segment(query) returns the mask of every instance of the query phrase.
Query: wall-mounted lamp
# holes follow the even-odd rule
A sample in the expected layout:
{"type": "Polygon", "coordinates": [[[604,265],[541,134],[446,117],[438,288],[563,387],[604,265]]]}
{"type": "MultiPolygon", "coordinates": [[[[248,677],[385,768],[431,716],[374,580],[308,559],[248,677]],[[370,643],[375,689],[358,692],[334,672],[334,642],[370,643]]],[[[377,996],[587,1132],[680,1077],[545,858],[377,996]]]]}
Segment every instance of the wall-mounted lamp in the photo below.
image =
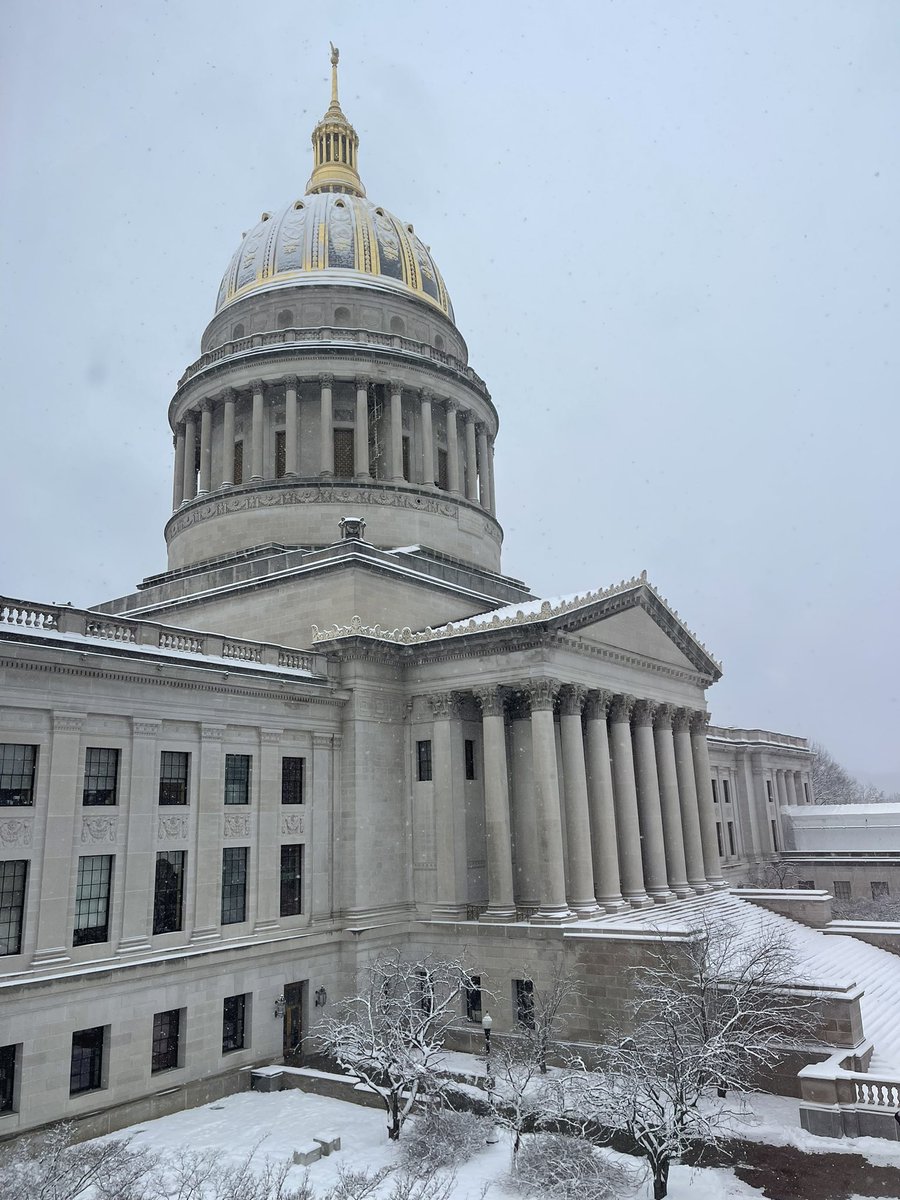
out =
{"type": "Polygon", "coordinates": [[[317,1008],[321,1008],[325,1006],[327,1002],[327,993],[325,987],[320,987],[314,994],[314,1006],[317,1008]]]}
{"type": "Polygon", "coordinates": [[[280,1019],[284,1017],[285,1009],[285,998],[283,994],[275,998],[273,1015],[275,1019],[280,1019]]]}

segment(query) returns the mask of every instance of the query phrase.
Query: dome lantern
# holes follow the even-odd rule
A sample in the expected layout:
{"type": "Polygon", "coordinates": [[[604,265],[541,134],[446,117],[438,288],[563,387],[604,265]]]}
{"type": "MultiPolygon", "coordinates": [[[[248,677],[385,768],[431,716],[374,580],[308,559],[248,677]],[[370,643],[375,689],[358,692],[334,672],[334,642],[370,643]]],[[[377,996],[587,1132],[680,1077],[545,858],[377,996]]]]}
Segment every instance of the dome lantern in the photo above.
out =
{"type": "Polygon", "coordinates": [[[331,102],[324,116],[314,129],[311,140],[314,154],[314,168],[307,186],[307,194],[324,192],[341,193],[364,197],[365,193],[357,168],[359,137],[341,109],[338,94],[337,68],[339,60],[339,50],[331,43],[332,77],[331,102]]]}

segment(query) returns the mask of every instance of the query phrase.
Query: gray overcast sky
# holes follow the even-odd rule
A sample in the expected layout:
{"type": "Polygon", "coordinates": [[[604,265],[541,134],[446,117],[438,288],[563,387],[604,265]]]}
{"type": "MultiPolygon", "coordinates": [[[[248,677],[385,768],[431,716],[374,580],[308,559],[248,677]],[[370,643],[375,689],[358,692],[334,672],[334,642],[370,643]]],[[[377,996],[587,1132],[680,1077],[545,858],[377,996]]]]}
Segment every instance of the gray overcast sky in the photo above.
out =
{"type": "Polygon", "coordinates": [[[260,214],[302,193],[310,168],[309,132],[328,104],[328,38],[342,49],[342,104],[361,136],[360,169],[370,197],[414,223],[442,268],[475,369],[487,380],[502,419],[497,462],[498,510],[506,531],[504,568],[545,596],[605,585],[643,569],[725,666],[725,677],[709,694],[715,720],[817,736],[847,765],[900,785],[898,634],[898,214],[900,210],[900,10],[895,0],[682,0],[546,3],[344,3],[330,7],[287,3],[7,0],[0,23],[3,80],[2,323],[4,389],[2,590],[14,596],[88,604],[122,593],[165,564],[162,528],[171,504],[171,440],[164,414],[180,373],[195,357],[229,255],[260,214]]]}

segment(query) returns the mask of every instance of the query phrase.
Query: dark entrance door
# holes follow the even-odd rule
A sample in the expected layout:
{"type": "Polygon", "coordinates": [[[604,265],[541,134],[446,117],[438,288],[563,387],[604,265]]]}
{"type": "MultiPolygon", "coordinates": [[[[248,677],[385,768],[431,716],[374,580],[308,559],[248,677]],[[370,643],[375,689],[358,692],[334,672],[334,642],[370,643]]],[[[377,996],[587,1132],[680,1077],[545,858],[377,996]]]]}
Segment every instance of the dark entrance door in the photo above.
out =
{"type": "Polygon", "coordinates": [[[286,1065],[301,1066],[303,1056],[304,1012],[306,997],[307,981],[286,984],[284,991],[285,1005],[283,1028],[283,1057],[286,1065]]]}

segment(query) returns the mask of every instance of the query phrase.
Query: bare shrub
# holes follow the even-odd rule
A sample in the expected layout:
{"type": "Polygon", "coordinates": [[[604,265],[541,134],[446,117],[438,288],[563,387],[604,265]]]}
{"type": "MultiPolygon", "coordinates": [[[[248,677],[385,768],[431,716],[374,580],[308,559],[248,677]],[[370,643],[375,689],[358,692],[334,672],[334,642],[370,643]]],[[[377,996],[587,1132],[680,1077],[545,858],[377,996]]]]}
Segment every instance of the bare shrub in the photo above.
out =
{"type": "Polygon", "coordinates": [[[3,1200],[113,1200],[148,1200],[147,1181],[157,1165],[155,1158],[146,1151],[131,1151],[125,1139],[76,1143],[74,1127],[70,1124],[60,1124],[42,1132],[0,1145],[0,1176],[3,1200]]]}
{"type": "Polygon", "coordinates": [[[511,1185],[526,1197],[538,1197],[542,1200],[619,1200],[634,1191],[643,1172],[634,1171],[620,1165],[596,1149],[587,1140],[555,1134],[535,1134],[524,1139],[516,1159],[516,1171],[510,1178],[511,1185]]]}
{"type": "Polygon", "coordinates": [[[464,1162],[485,1145],[490,1123],[485,1118],[470,1112],[458,1112],[445,1108],[432,1107],[417,1116],[408,1129],[403,1144],[403,1157],[407,1168],[415,1174],[464,1162]]]}

